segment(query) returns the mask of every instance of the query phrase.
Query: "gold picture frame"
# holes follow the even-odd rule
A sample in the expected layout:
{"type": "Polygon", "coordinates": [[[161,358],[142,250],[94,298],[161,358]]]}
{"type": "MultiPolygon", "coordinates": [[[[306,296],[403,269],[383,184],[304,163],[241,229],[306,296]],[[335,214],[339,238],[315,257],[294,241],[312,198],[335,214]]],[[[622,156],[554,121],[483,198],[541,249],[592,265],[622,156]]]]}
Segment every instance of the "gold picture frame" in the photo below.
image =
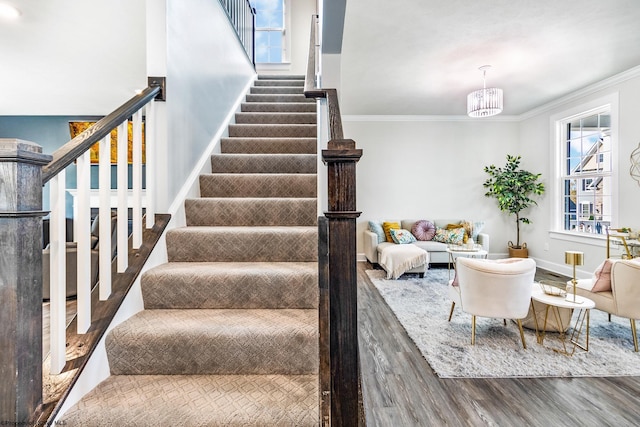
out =
{"type": "MultiPolygon", "coordinates": [[[[70,134],[72,139],[96,123],[97,122],[85,121],[70,121],[69,124],[70,134]]],[[[110,161],[113,165],[117,163],[117,129],[113,129],[110,134],[111,138],[110,161]]],[[[133,149],[133,123],[129,120],[127,124],[128,132],[128,150],[127,161],[129,165],[133,163],[132,153],[133,149]]],[[[95,143],[90,149],[90,163],[95,164],[99,163],[99,143],[95,143]]],[[[142,163],[146,165],[145,126],[144,121],[142,124],[142,163]]]]}

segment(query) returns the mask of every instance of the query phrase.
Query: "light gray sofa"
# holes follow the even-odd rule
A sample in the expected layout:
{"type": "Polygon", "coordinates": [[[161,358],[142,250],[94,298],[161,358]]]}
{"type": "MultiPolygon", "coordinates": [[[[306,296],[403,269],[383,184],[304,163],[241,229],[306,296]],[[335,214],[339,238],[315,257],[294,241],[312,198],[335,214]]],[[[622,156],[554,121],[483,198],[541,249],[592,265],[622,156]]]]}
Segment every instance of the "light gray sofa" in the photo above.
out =
{"type": "MultiPolygon", "coordinates": [[[[415,245],[425,250],[429,253],[429,264],[445,263],[449,263],[449,255],[446,251],[448,244],[434,241],[418,241],[410,244],[415,245]]],[[[390,245],[395,245],[395,243],[385,242],[378,243],[378,235],[368,229],[364,231],[364,247],[365,255],[368,261],[374,264],[378,264],[379,255],[383,248],[390,245]]],[[[435,227],[445,228],[449,224],[456,224],[460,223],[461,219],[438,219],[436,220],[425,218],[434,223],[435,227]]],[[[485,233],[478,233],[475,243],[482,245],[484,250],[489,251],[489,235],[485,233]]],[[[400,223],[401,228],[411,231],[412,228],[417,219],[405,219],[403,220],[388,220],[400,223]]],[[[426,264],[406,271],[406,273],[423,273],[429,268],[426,264]]]]}

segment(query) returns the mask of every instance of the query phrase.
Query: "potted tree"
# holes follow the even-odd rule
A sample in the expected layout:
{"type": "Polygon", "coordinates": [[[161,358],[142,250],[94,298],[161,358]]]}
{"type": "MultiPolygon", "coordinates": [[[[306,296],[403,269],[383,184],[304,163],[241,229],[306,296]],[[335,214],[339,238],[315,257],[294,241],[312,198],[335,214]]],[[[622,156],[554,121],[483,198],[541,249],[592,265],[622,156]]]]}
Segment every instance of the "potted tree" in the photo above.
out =
{"type": "Polygon", "coordinates": [[[520,244],[520,223],[530,224],[530,219],[521,216],[521,211],[532,205],[538,205],[531,197],[535,195],[542,195],[544,191],[544,184],[538,181],[541,175],[520,169],[520,162],[521,156],[515,156],[507,155],[507,164],[503,167],[485,166],[484,170],[490,177],[482,184],[488,190],[484,196],[493,197],[497,199],[500,210],[515,215],[516,223],[516,243],[508,242],[510,257],[528,257],[528,250],[525,243],[520,244]]]}

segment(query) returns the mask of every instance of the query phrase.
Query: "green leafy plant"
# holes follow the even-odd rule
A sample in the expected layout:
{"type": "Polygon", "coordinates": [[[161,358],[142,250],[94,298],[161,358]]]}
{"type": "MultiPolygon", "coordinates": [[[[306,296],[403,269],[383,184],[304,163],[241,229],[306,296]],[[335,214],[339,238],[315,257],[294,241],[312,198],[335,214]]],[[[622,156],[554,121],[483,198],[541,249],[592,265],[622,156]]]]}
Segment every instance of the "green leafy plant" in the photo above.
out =
{"type": "Polygon", "coordinates": [[[495,165],[485,166],[484,170],[490,177],[484,182],[483,186],[488,189],[484,196],[493,197],[497,199],[500,210],[515,215],[516,219],[517,233],[516,245],[511,247],[517,248],[521,248],[520,241],[520,223],[530,224],[530,219],[521,216],[521,211],[533,205],[537,205],[536,201],[530,197],[543,194],[545,189],[544,184],[538,181],[542,174],[536,174],[520,169],[520,164],[521,156],[515,156],[507,155],[507,164],[503,167],[496,167],[495,165]]]}

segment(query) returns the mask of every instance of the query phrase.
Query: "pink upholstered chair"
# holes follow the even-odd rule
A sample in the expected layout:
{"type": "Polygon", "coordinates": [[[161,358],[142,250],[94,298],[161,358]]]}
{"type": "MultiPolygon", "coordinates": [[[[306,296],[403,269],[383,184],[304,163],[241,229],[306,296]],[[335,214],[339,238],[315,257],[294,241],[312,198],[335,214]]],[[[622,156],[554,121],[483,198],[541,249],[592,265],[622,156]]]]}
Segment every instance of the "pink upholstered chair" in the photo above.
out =
{"type": "MultiPolygon", "coordinates": [[[[606,260],[596,273],[593,278],[577,280],[576,294],[594,300],[596,309],[621,317],[629,318],[634,346],[634,350],[638,352],[638,341],[635,321],[640,317],[640,259],[631,260],[606,260]]],[[[573,292],[573,285],[570,280],[567,284],[567,292],[573,292]]]]}
{"type": "Polygon", "coordinates": [[[449,292],[452,302],[449,318],[450,321],[456,304],[461,306],[462,311],[472,315],[472,336],[471,343],[475,345],[476,316],[506,319],[515,319],[518,324],[523,347],[527,349],[521,320],[526,317],[530,306],[532,289],[536,267],[535,260],[528,258],[512,258],[501,260],[490,260],[459,257],[456,261],[456,278],[450,283],[449,292]]]}

